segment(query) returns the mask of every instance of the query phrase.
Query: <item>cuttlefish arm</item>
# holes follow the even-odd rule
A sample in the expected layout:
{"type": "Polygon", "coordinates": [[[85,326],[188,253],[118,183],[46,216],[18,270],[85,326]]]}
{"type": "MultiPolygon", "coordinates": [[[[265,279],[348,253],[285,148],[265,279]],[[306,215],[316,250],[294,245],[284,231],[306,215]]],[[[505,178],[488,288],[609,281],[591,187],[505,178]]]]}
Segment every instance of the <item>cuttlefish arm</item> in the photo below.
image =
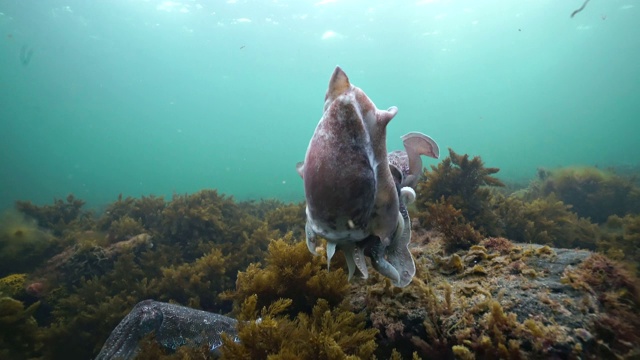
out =
{"type": "Polygon", "coordinates": [[[381,241],[375,241],[371,247],[371,262],[373,267],[380,273],[391,280],[394,285],[399,286],[401,279],[400,273],[401,269],[394,265],[389,256],[389,248],[395,247],[395,243],[398,242],[398,234],[404,233],[405,223],[400,212],[398,215],[398,224],[391,240],[388,245],[381,241]],[[384,257],[387,255],[388,259],[384,257]]]}
{"type": "MultiPolygon", "coordinates": [[[[340,245],[340,249],[343,250],[347,264],[348,268],[348,280],[350,281],[355,273],[356,267],[360,272],[365,280],[368,278],[368,271],[365,259],[364,248],[363,246],[358,244],[348,243],[349,244],[340,245]]],[[[335,251],[335,244],[327,243],[328,247],[327,252],[328,259],[328,263],[330,263],[330,259],[329,254],[333,255],[335,251]],[[330,246],[333,249],[329,249],[330,246]]]]}
{"type": "Polygon", "coordinates": [[[314,255],[318,255],[316,249],[318,246],[318,241],[317,235],[313,230],[309,221],[307,221],[305,225],[306,244],[310,252],[314,255]]]}
{"type": "MultiPolygon", "coordinates": [[[[351,280],[354,274],[356,269],[358,269],[364,279],[368,279],[368,271],[365,259],[364,248],[366,241],[362,241],[361,244],[348,244],[340,245],[340,249],[343,250],[348,268],[348,280],[351,280]]],[[[329,271],[332,257],[334,256],[337,246],[336,242],[331,242],[327,241],[327,268],[329,271]]]]}
{"type": "Polygon", "coordinates": [[[411,222],[409,216],[408,211],[406,206],[415,201],[415,191],[409,187],[405,187],[401,189],[401,205],[400,210],[404,226],[398,229],[391,244],[385,250],[388,261],[398,273],[399,279],[394,285],[400,287],[405,287],[410,283],[415,275],[416,269],[414,260],[409,250],[409,246],[411,239],[411,222]]]}
{"type": "Polygon", "coordinates": [[[439,156],[439,148],[436,142],[427,135],[417,132],[410,132],[401,137],[409,160],[409,173],[403,180],[401,186],[415,188],[422,173],[422,161],[420,157],[422,155],[428,156],[437,159],[439,156]]]}

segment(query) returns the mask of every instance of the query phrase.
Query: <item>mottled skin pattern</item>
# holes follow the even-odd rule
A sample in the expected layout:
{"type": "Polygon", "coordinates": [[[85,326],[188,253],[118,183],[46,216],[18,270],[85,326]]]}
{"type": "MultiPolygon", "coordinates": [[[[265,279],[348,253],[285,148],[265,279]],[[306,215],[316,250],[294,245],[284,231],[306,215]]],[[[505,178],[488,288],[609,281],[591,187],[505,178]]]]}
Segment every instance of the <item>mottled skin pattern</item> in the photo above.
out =
{"type": "Polygon", "coordinates": [[[321,235],[336,241],[360,240],[369,234],[364,229],[369,229],[376,193],[375,173],[369,151],[371,141],[364,126],[361,122],[348,121],[348,117],[354,117],[357,111],[352,104],[346,104],[341,112],[335,113],[335,107],[329,109],[334,121],[321,122],[316,129],[316,135],[312,140],[310,147],[317,149],[335,149],[341,156],[337,159],[332,152],[322,151],[311,151],[306,158],[304,167],[306,175],[305,188],[307,196],[309,218],[315,219],[314,231],[321,235]],[[344,162],[351,164],[351,171],[343,171],[344,162]],[[350,220],[354,226],[349,226],[350,220]]]}
{"type": "MultiPolygon", "coordinates": [[[[365,278],[368,274],[364,253],[371,256],[374,268],[399,286],[407,286],[416,271],[407,246],[410,239],[410,228],[404,229],[409,223],[406,209],[402,212],[403,203],[400,198],[400,185],[404,184],[405,172],[412,176],[421,172],[410,166],[416,164],[415,155],[419,159],[420,149],[407,149],[407,167],[400,169],[389,165],[386,147],[386,126],[397,113],[397,108],[392,107],[387,110],[379,110],[362,90],[352,85],[344,72],[338,66],[332,75],[325,99],[324,113],[309,144],[304,163],[298,164],[298,171],[303,178],[307,205],[306,241],[310,251],[315,254],[318,234],[327,240],[327,256],[330,261],[337,247],[344,251],[351,277],[357,268],[365,278]]],[[[408,142],[420,143],[416,138],[408,142]]],[[[413,180],[405,182],[411,184],[413,180]]]]}
{"type": "Polygon", "coordinates": [[[112,332],[95,360],[120,359],[134,359],[139,350],[139,341],[145,336],[154,331],[156,341],[166,349],[175,350],[179,347],[188,343],[197,346],[206,343],[213,352],[222,344],[222,334],[225,333],[233,339],[237,334],[236,326],[238,320],[221,315],[193,309],[182,306],[149,300],[145,300],[137,304],[112,332]]]}
{"type": "MultiPolygon", "coordinates": [[[[308,247],[314,254],[317,243],[317,234],[328,240],[328,256],[332,257],[337,245],[345,251],[351,277],[357,266],[363,275],[367,275],[362,248],[356,244],[374,234],[382,246],[387,246],[398,228],[404,225],[398,206],[398,196],[387,160],[386,143],[386,126],[398,110],[394,107],[386,110],[379,110],[361,89],[351,85],[345,73],[338,66],[331,77],[325,100],[324,113],[309,144],[304,164],[298,166],[299,173],[303,177],[307,202],[307,221],[306,230],[308,247]]],[[[382,272],[394,281],[399,279],[398,272],[383,258],[379,258],[382,272]]]]}
{"type": "Polygon", "coordinates": [[[338,244],[361,240],[371,234],[378,236],[383,242],[388,243],[398,224],[397,215],[398,211],[397,198],[387,161],[386,146],[386,126],[396,113],[397,108],[391,108],[387,111],[377,109],[362,90],[350,84],[345,73],[338,67],[333,74],[325,99],[324,113],[310,142],[301,175],[305,181],[305,191],[307,198],[307,217],[312,231],[338,244]]]}

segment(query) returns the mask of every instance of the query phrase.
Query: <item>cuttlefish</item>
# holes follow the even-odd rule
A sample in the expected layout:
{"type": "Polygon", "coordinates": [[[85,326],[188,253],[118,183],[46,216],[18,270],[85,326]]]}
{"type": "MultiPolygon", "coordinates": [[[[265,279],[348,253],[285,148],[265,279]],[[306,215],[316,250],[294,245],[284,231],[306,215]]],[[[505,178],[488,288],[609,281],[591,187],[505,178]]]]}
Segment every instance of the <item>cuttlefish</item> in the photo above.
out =
{"type": "Polygon", "coordinates": [[[439,150],[436,143],[424,134],[412,133],[402,136],[405,150],[387,154],[386,141],[386,127],[397,112],[396,106],[385,110],[378,109],[361,89],[351,84],[347,76],[340,67],[336,67],[331,77],[325,99],[323,115],[318,124],[308,146],[304,162],[298,164],[297,169],[303,179],[306,199],[306,242],[310,251],[315,255],[319,236],[326,239],[328,264],[338,248],[344,251],[351,279],[357,268],[364,278],[369,276],[364,256],[370,256],[373,267],[397,286],[407,286],[415,274],[415,264],[408,247],[411,236],[410,223],[406,205],[415,199],[414,188],[422,171],[421,154],[437,158],[439,150]]]}

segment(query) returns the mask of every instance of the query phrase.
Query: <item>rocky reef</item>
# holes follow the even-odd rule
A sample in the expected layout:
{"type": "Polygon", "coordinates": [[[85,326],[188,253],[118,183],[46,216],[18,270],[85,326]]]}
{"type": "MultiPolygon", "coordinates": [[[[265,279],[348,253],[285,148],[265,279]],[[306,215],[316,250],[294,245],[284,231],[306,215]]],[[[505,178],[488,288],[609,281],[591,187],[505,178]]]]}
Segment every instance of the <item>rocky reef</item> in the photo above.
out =
{"type": "Polygon", "coordinates": [[[527,187],[515,188],[497,179],[498,168],[487,168],[481,158],[450,152],[439,165],[426,169],[417,187],[417,201],[411,210],[413,235],[410,250],[416,261],[416,275],[409,287],[399,288],[377,273],[347,282],[345,257],[337,253],[328,269],[325,249],[317,248],[321,256],[310,255],[304,240],[304,203],[288,204],[273,200],[239,202],[212,189],[166,199],[154,196],[135,198],[120,196],[101,215],[84,209],[84,203],[73,196],[42,206],[23,201],[0,219],[0,359],[85,359],[95,357],[113,329],[140,300],[153,299],[238,318],[238,342],[226,337],[217,353],[191,343],[174,350],[160,346],[151,335],[141,340],[138,358],[311,359],[443,359],[546,358],[569,359],[640,358],[640,284],[638,277],[640,258],[640,201],[626,201],[640,194],[635,178],[593,168],[543,170],[527,187]]]}
{"type": "Polygon", "coordinates": [[[412,250],[420,262],[422,277],[407,289],[394,288],[384,283],[373,283],[358,289],[359,308],[368,313],[373,326],[379,330],[381,339],[377,354],[382,358],[388,357],[395,351],[400,351],[403,358],[410,358],[414,352],[421,358],[455,358],[468,359],[591,358],[633,357],[638,355],[638,280],[622,266],[601,255],[584,250],[569,250],[529,244],[514,244],[503,238],[488,238],[466,251],[443,257],[442,238],[436,233],[426,232],[412,250]],[[603,286],[602,279],[610,276],[617,279],[612,286],[603,286]],[[591,278],[594,268],[608,270],[591,278]],[[624,327],[618,327],[617,321],[624,321],[624,327]]]}

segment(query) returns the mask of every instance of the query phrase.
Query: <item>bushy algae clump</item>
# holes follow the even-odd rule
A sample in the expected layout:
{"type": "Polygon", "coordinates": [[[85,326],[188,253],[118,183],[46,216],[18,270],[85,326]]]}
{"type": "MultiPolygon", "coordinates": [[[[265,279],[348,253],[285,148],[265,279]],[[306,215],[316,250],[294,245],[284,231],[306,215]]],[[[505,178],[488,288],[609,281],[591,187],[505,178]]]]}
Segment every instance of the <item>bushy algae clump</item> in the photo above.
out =
{"type": "Polygon", "coordinates": [[[245,300],[239,310],[239,319],[246,321],[239,324],[239,342],[234,342],[227,339],[221,349],[222,359],[335,359],[371,359],[376,348],[375,336],[378,330],[366,328],[365,315],[351,312],[346,304],[331,307],[326,299],[318,299],[310,312],[300,312],[293,318],[283,315],[292,311],[288,308],[294,303],[291,299],[282,299],[274,301],[267,307],[258,307],[259,298],[254,294],[245,300]]]}
{"type": "Polygon", "coordinates": [[[607,256],[613,259],[626,261],[640,273],[640,245],[640,214],[629,214],[623,217],[615,215],[610,216],[604,226],[604,230],[597,244],[600,252],[607,254],[607,256]]]}
{"type": "Polygon", "coordinates": [[[269,251],[266,256],[264,266],[260,263],[252,263],[246,270],[239,273],[235,290],[225,293],[224,298],[233,300],[236,308],[248,297],[254,294],[258,296],[258,308],[265,307],[281,298],[292,299],[292,304],[287,308],[292,316],[300,312],[309,312],[319,299],[324,299],[330,307],[340,303],[349,290],[349,284],[343,270],[334,268],[331,272],[327,270],[326,258],[312,255],[308,250],[305,243],[294,239],[291,233],[287,233],[283,238],[272,241],[269,245],[269,251]]]}
{"type": "Polygon", "coordinates": [[[13,359],[28,358],[33,356],[39,352],[43,345],[42,340],[42,329],[40,329],[33,316],[40,305],[39,301],[27,307],[20,301],[7,296],[0,295],[0,358],[7,359],[13,359]]]}
{"type": "MultiPolygon", "coordinates": [[[[418,218],[424,226],[437,230],[442,233],[446,240],[445,250],[449,252],[467,249],[480,241],[484,237],[503,237],[520,242],[529,242],[566,247],[577,247],[596,250],[599,233],[598,226],[585,217],[585,210],[576,211],[577,200],[568,194],[571,187],[565,184],[575,184],[567,179],[583,179],[572,170],[558,170],[557,174],[544,172],[545,176],[540,180],[533,182],[527,189],[508,194],[495,190],[505,185],[501,181],[492,176],[500,170],[496,168],[486,168],[480,157],[470,159],[468,155],[459,155],[450,148],[450,155],[439,164],[424,172],[424,176],[418,185],[416,206],[418,218]]],[[[601,199],[608,194],[612,196],[605,201],[615,203],[619,193],[636,193],[628,183],[617,177],[607,177],[596,171],[583,171],[588,174],[600,174],[601,182],[609,181],[607,189],[619,189],[606,192],[597,186],[595,195],[577,185],[583,191],[579,197],[601,199]]],[[[610,208],[603,211],[615,210],[610,208]]]]}
{"type": "Polygon", "coordinates": [[[8,211],[0,216],[0,276],[3,276],[18,272],[26,272],[31,271],[38,266],[50,256],[57,246],[55,239],[49,232],[40,228],[36,222],[22,214],[14,211],[8,211]]]}
{"type": "Polygon", "coordinates": [[[424,225],[441,231],[447,239],[447,251],[454,251],[460,249],[466,249],[480,241],[483,235],[499,235],[501,230],[498,219],[491,204],[492,195],[490,187],[501,187],[505,185],[493,175],[500,169],[485,167],[484,163],[479,156],[471,158],[467,154],[461,155],[449,148],[449,156],[436,166],[432,166],[430,171],[425,169],[422,179],[417,186],[417,194],[416,207],[418,211],[418,218],[424,225]]]}
{"type": "Polygon", "coordinates": [[[494,176],[500,169],[487,167],[479,156],[471,158],[467,154],[461,155],[449,148],[449,156],[436,166],[431,166],[431,170],[425,170],[423,179],[417,186],[418,195],[416,205],[419,210],[424,210],[427,204],[444,199],[455,208],[460,210],[462,214],[468,221],[473,222],[480,231],[490,233],[495,226],[497,219],[490,206],[489,202],[491,195],[490,187],[504,187],[503,183],[494,176]]]}
{"type": "Polygon", "coordinates": [[[92,213],[87,211],[83,211],[84,201],[76,198],[71,193],[65,200],[59,199],[54,199],[53,205],[38,206],[28,201],[16,201],[16,209],[20,212],[36,220],[37,224],[42,227],[51,230],[55,236],[62,235],[64,231],[70,227],[82,225],[88,226],[92,226],[92,213]]]}
{"type": "Polygon", "coordinates": [[[558,247],[595,249],[599,233],[598,226],[572,212],[572,207],[559,200],[552,194],[543,198],[537,198],[531,201],[526,201],[514,196],[505,197],[496,193],[494,200],[495,210],[502,221],[503,231],[500,235],[517,242],[532,243],[557,246],[558,247]]]}
{"type": "Polygon", "coordinates": [[[594,167],[566,167],[553,170],[539,169],[537,181],[533,183],[527,195],[529,199],[545,197],[553,193],[561,201],[572,206],[572,210],[582,217],[589,218],[596,223],[604,223],[610,215],[624,216],[626,214],[640,212],[640,187],[634,184],[634,179],[620,176],[611,171],[602,170],[594,167]]]}

